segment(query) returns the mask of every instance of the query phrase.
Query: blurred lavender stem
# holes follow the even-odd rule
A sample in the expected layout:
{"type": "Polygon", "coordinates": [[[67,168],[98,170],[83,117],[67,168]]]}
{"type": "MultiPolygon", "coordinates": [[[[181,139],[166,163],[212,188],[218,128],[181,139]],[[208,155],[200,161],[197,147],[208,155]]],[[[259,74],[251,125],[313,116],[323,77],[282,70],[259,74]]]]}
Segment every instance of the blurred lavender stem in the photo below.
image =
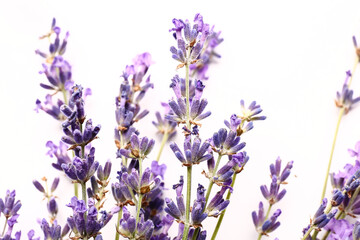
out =
{"type": "MultiPolygon", "coordinates": [[[[191,193],[191,187],[192,169],[192,165],[188,166],[187,167],[187,185],[186,206],[186,221],[184,227],[183,235],[182,240],[187,240],[188,238],[189,229],[190,225],[189,219],[190,215],[190,211],[191,193]]],[[[190,101],[189,90],[190,89],[189,84],[189,66],[190,64],[188,59],[186,65],[185,63],[186,74],[185,78],[186,84],[186,117],[187,121],[186,124],[188,129],[191,130],[190,115],[190,109],[189,111],[190,106],[189,101],[190,101]]],[[[188,52],[187,56],[190,56],[191,47],[190,49],[190,46],[188,52]]],[[[191,134],[190,137],[191,139],[191,134]]]]}
{"type": "Polygon", "coordinates": [[[8,217],[6,217],[3,230],[1,236],[3,237],[5,232],[8,220],[8,217]]]}
{"type": "Polygon", "coordinates": [[[337,137],[340,124],[343,114],[344,116],[345,109],[343,106],[340,110],[338,119],[337,123],[334,137],[331,150],[330,156],[327,169],[326,171],[325,180],[322,192],[321,199],[320,203],[321,202],[325,195],[326,191],[329,174],[331,166],[333,155],[335,147],[337,137]]]}
{"type": "MultiPolygon", "coordinates": [[[[329,161],[325,178],[325,180],[321,197],[321,202],[325,195],[326,191],[327,183],[330,170],[335,146],[338,132],[341,120],[345,112],[345,107],[343,106],[340,110],[338,120],[336,127],[335,133],[334,137],[329,161]]],[[[349,89],[352,82],[353,78],[353,77],[357,68],[357,66],[359,62],[359,58],[357,55],[355,61],[353,68],[353,70],[348,83],[348,87],[349,89]]]]}
{"type": "Polygon", "coordinates": [[[156,160],[157,161],[159,162],[163,149],[168,139],[169,135],[168,131],[165,131],[163,136],[161,144],[156,160]]]}

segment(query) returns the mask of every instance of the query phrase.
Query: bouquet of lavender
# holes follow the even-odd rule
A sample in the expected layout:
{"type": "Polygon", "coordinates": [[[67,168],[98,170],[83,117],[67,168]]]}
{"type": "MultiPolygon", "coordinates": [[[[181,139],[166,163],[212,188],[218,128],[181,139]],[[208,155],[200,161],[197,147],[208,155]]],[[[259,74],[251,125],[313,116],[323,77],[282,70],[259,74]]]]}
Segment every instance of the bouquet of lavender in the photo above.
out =
{"type": "MultiPolygon", "coordinates": [[[[203,97],[203,93],[211,82],[208,71],[216,58],[220,58],[216,47],[224,41],[213,26],[205,23],[201,14],[196,14],[193,21],[178,19],[173,19],[173,26],[170,30],[175,42],[170,48],[177,74],[168,83],[174,94],[170,100],[161,103],[163,110],[155,113],[154,117],[141,105],[146,93],[156,87],[151,81],[149,69],[154,62],[149,52],[136,55],[131,65],[127,65],[122,73],[119,94],[115,96],[114,149],[114,160],[101,163],[95,159],[95,148],[101,134],[101,125],[93,122],[86,109],[86,98],[92,94],[91,90],[80,85],[73,79],[72,66],[65,56],[68,44],[69,32],[63,33],[54,18],[49,32],[40,38],[49,40],[50,44],[48,51],[36,50],[36,54],[44,59],[41,72],[45,80],[40,86],[48,92],[44,100],[36,100],[36,111],[43,111],[57,121],[62,133],[56,141],[47,141],[48,156],[53,159],[52,167],[59,171],[59,177],[53,178],[50,189],[46,177],[33,181],[33,186],[45,197],[48,214],[38,221],[42,232],[31,230],[26,234],[28,239],[41,239],[40,234],[45,239],[92,239],[99,240],[111,235],[116,239],[183,240],[223,239],[218,233],[226,212],[232,205],[231,196],[238,193],[236,186],[237,176],[245,170],[251,153],[246,152],[244,139],[257,121],[265,120],[260,105],[254,101],[249,104],[240,99],[240,109],[224,121],[224,125],[216,127],[212,135],[202,134],[202,126],[207,124],[212,112],[207,109],[208,100],[203,97]],[[59,206],[56,190],[62,182],[73,185],[73,195],[65,206],[59,206]],[[165,172],[169,164],[177,164],[186,171],[186,176],[179,175],[177,184],[166,181],[165,172]],[[149,118],[154,119],[153,124],[158,133],[155,139],[142,135],[138,126],[149,118]],[[166,147],[174,153],[165,160],[162,152],[166,147]],[[194,174],[203,177],[200,182],[194,174]],[[59,212],[69,209],[69,214],[59,212]],[[158,152],[153,151],[156,144],[158,152]]],[[[353,150],[349,150],[351,156],[356,158],[355,163],[346,165],[343,172],[330,173],[333,152],[341,119],[360,101],[360,97],[354,98],[350,86],[360,58],[360,51],[354,36],[353,40],[356,51],[356,61],[352,72],[348,71],[342,90],[336,97],[336,106],[340,108],[339,117],[327,170],[320,206],[304,229],[302,239],[360,239],[360,223],[356,221],[360,212],[360,183],[359,142],[353,150]],[[329,175],[333,187],[330,198],[325,198],[329,175]]],[[[285,186],[293,168],[293,160],[284,164],[278,157],[270,166],[269,185],[261,185],[260,190],[265,200],[259,202],[257,211],[251,213],[257,239],[273,237],[273,232],[279,228],[282,210],[272,208],[286,196],[285,186]]],[[[14,231],[22,204],[16,197],[15,190],[8,190],[4,198],[0,198],[0,218],[4,220],[4,227],[0,235],[0,240],[21,239],[21,231],[14,231]]]]}

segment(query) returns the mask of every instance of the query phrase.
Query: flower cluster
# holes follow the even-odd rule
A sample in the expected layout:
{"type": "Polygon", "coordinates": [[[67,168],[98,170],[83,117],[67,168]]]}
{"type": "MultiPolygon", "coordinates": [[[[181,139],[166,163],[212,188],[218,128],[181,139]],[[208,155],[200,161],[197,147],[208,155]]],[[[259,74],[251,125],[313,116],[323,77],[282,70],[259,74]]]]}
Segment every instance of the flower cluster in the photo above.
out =
{"type": "MultiPolygon", "coordinates": [[[[264,197],[268,202],[269,206],[267,212],[270,213],[271,207],[282,199],[286,195],[286,190],[284,189],[280,191],[280,187],[282,184],[286,184],[286,180],[289,176],[291,172],[293,165],[293,161],[288,162],[284,169],[281,169],[281,160],[279,157],[275,162],[275,164],[270,164],[270,169],[271,177],[272,181],[269,189],[265,184],[260,187],[262,193],[264,197]]],[[[281,209],[277,209],[269,219],[267,214],[265,215],[264,205],[260,201],[258,212],[254,211],[252,212],[252,216],[254,225],[260,236],[263,235],[267,235],[275,230],[280,226],[280,222],[277,220],[281,213],[281,209]]]]}

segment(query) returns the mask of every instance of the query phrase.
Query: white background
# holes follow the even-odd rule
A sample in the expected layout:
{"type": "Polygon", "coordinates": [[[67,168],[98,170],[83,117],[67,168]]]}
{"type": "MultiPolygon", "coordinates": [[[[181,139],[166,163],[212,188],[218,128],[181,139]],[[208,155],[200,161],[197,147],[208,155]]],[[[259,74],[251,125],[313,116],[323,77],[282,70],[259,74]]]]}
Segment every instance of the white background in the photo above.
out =
{"type": "MultiPolygon", "coordinates": [[[[240,98],[248,102],[255,100],[262,105],[267,121],[256,122],[254,130],[244,136],[250,160],[244,172],[238,177],[232,201],[217,239],[253,239],[257,237],[251,219],[251,213],[262,199],[259,186],[270,182],[268,165],[280,156],[284,162],[295,160],[292,176],[289,178],[288,193],[278,206],[283,210],[280,220],[282,225],[269,239],[300,239],[302,228],[306,226],[319,204],[323,181],[338,114],[338,110],[334,105],[335,92],[341,89],[346,71],[352,68],[355,58],[351,37],[356,34],[360,42],[360,1],[251,1],[223,2],[215,1],[165,1],[161,2],[139,1],[116,2],[60,1],[0,1],[0,126],[1,130],[0,145],[0,197],[4,197],[6,189],[16,189],[18,198],[22,200],[19,223],[15,229],[22,229],[24,235],[31,228],[42,234],[36,222],[37,218],[47,217],[45,202],[32,184],[32,180],[47,176],[50,180],[59,173],[50,166],[53,160],[46,156],[45,142],[49,140],[57,141],[61,135],[59,124],[44,113],[37,114],[33,111],[36,98],[43,99],[47,91],[39,87],[39,82],[46,82],[45,76],[39,75],[42,59],[34,53],[34,49],[47,47],[47,43],[37,38],[49,30],[52,17],[56,17],[59,26],[70,34],[66,57],[73,66],[74,81],[93,89],[93,95],[86,102],[87,116],[103,126],[99,138],[95,143],[97,160],[103,163],[108,159],[113,160],[114,168],[120,165],[115,158],[115,147],[113,143],[114,113],[114,98],[118,93],[122,71],[135,55],[148,50],[156,63],[150,69],[155,88],[149,91],[143,101],[143,106],[152,112],[137,126],[143,135],[156,137],[151,122],[161,102],[170,99],[172,94],[168,87],[172,76],[177,73],[183,75],[183,70],[175,71],[177,63],[171,59],[169,48],[175,43],[168,29],[172,28],[171,18],[193,19],[196,12],[202,13],[205,22],[216,25],[215,30],[221,30],[224,41],[216,50],[223,56],[211,68],[204,95],[209,101],[208,109],[212,111],[212,116],[203,122],[201,133],[204,139],[223,126],[223,120],[238,112],[240,98]]],[[[334,155],[333,172],[352,160],[348,157],[347,149],[352,148],[360,138],[360,108],[358,107],[343,118],[334,155]]],[[[165,149],[161,162],[168,165],[167,179],[169,187],[178,181],[180,164],[169,150],[165,149]]],[[[73,189],[62,179],[57,192],[61,206],[60,223],[64,224],[64,219],[70,211],[63,205],[69,202],[73,189]]],[[[194,187],[201,181],[207,187],[207,182],[199,172],[207,166],[203,164],[195,168],[194,187]]],[[[114,220],[105,229],[105,239],[113,239],[114,220]]],[[[355,95],[359,94],[360,79],[358,71],[353,80],[355,95]]],[[[211,233],[215,222],[206,220],[206,227],[211,233]]],[[[158,144],[151,156],[155,158],[158,148],[158,144]]],[[[178,232],[175,223],[172,232],[178,232]]],[[[183,167],[180,174],[186,174],[183,167]]],[[[181,136],[176,141],[182,141],[181,136]]]]}

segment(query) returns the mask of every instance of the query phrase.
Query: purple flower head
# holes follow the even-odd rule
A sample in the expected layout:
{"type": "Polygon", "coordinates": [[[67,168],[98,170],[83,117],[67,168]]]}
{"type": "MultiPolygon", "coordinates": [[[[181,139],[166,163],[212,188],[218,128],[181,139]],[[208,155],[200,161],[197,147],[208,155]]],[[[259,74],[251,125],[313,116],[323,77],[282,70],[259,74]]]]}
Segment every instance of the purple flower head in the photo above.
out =
{"type": "Polygon", "coordinates": [[[160,178],[156,177],[155,179],[151,172],[150,168],[146,168],[141,177],[140,179],[139,174],[139,172],[134,167],[129,175],[127,172],[126,172],[122,174],[122,179],[128,187],[135,191],[135,192],[144,194],[148,193],[157,187],[161,182],[160,178]]]}
{"type": "Polygon", "coordinates": [[[337,209],[336,209],[331,212],[327,214],[324,213],[315,218],[313,223],[316,227],[321,228],[325,227],[329,222],[335,215],[337,211],[337,209]]]}
{"type": "Polygon", "coordinates": [[[285,183],[285,181],[289,176],[291,172],[291,170],[293,166],[293,161],[288,162],[284,169],[281,172],[281,161],[280,157],[278,157],[275,162],[275,164],[271,164],[270,167],[270,172],[272,177],[276,177],[279,181],[279,184],[285,183]]]}
{"type": "Polygon", "coordinates": [[[337,189],[336,188],[333,192],[333,194],[331,202],[332,206],[338,206],[343,202],[345,198],[345,194],[341,193],[343,192],[337,189]]]}
{"type": "Polygon", "coordinates": [[[170,199],[169,198],[165,198],[165,202],[167,206],[164,210],[171,216],[176,219],[182,221],[186,220],[185,219],[185,206],[184,199],[182,194],[183,186],[184,183],[183,176],[180,176],[180,180],[179,183],[174,185],[172,189],[176,190],[176,204],[170,199]]]}
{"type": "Polygon", "coordinates": [[[253,223],[254,223],[256,229],[260,228],[262,226],[265,220],[265,217],[263,204],[260,200],[258,211],[258,213],[255,212],[257,211],[253,211],[252,214],[253,223]]]}
{"type": "Polygon", "coordinates": [[[73,197],[70,202],[67,206],[73,209],[73,215],[67,219],[68,224],[70,228],[77,237],[84,238],[85,236],[89,237],[87,238],[94,237],[99,233],[100,229],[106,225],[109,222],[113,215],[119,211],[119,207],[116,207],[109,212],[103,211],[99,213],[94,205],[94,201],[89,201],[88,209],[85,205],[85,203],[83,200],[79,200],[75,197],[73,197]],[[86,218],[84,217],[86,213],[86,218]]]}
{"type": "Polygon", "coordinates": [[[177,41],[177,48],[173,46],[170,49],[173,58],[181,63],[178,68],[182,67],[187,64],[188,65],[196,63],[198,61],[200,54],[203,50],[203,47],[209,36],[211,34],[208,25],[203,23],[202,17],[200,14],[196,14],[194,21],[194,25],[191,27],[189,20],[184,21],[180,19],[172,19],[175,26],[174,28],[170,29],[170,31],[175,31],[174,36],[177,41]]]}
{"type": "Polygon", "coordinates": [[[134,158],[143,160],[144,159],[149,155],[152,150],[154,146],[155,141],[152,139],[149,140],[147,137],[139,138],[134,132],[131,136],[130,141],[130,145],[129,149],[120,149],[120,153],[124,156],[128,158],[134,158]]]}
{"type": "Polygon", "coordinates": [[[50,224],[45,220],[47,219],[42,219],[41,224],[41,228],[44,234],[44,239],[61,240],[62,238],[61,230],[61,226],[57,224],[57,223],[56,219],[52,224],[50,224]]]}
{"type": "Polygon", "coordinates": [[[357,159],[354,164],[355,165],[350,164],[346,164],[343,171],[339,171],[337,174],[333,173],[330,174],[330,179],[333,187],[338,189],[342,189],[349,178],[350,179],[360,168],[360,163],[357,159]]]}
{"type": "Polygon", "coordinates": [[[55,197],[51,197],[47,204],[47,207],[48,211],[50,214],[52,218],[52,219],[56,219],[55,218],[58,212],[58,207],[55,197]]]}
{"type": "Polygon", "coordinates": [[[65,53],[67,44],[67,38],[69,37],[69,33],[67,31],[64,37],[62,43],[60,40],[60,35],[61,31],[60,27],[56,26],[56,19],[54,18],[52,22],[51,28],[50,32],[40,37],[40,39],[48,38],[49,39],[54,34],[56,35],[54,41],[50,43],[49,50],[49,54],[44,53],[38,50],[35,52],[38,54],[42,57],[46,58],[46,62],[51,62],[55,56],[59,55],[63,55],[65,53]]]}
{"type": "Polygon", "coordinates": [[[63,103],[59,98],[56,103],[53,103],[52,96],[52,95],[47,94],[45,100],[43,104],[38,98],[36,101],[36,106],[35,110],[37,113],[40,109],[41,110],[53,117],[55,119],[61,121],[65,120],[65,116],[61,113],[60,108],[63,103]]]}
{"type": "Polygon", "coordinates": [[[235,158],[239,164],[234,167],[236,175],[242,171],[249,160],[249,156],[247,155],[246,151],[242,151],[244,152],[238,152],[237,154],[231,155],[231,159],[235,158]]]}
{"type": "MultiPolygon", "coordinates": [[[[157,119],[157,122],[154,121],[152,122],[157,129],[160,134],[168,134],[168,140],[171,140],[176,134],[176,122],[170,121],[166,119],[167,118],[161,116],[160,112],[156,112],[155,115],[157,119]]],[[[170,109],[168,104],[166,103],[162,103],[162,105],[166,110],[166,111],[165,115],[170,113],[171,110],[170,109]]]]}
{"type": "Polygon", "coordinates": [[[256,116],[262,112],[260,105],[256,105],[256,101],[254,101],[247,107],[245,107],[244,99],[240,101],[241,108],[241,112],[239,116],[237,116],[243,120],[247,120],[245,121],[250,122],[258,120],[264,120],[267,118],[264,116],[256,116]]]}
{"type": "Polygon", "coordinates": [[[111,171],[111,167],[112,165],[110,160],[109,160],[105,163],[104,168],[100,165],[97,170],[97,176],[100,182],[102,182],[103,185],[105,185],[105,184],[109,178],[111,171]]]}
{"type": "Polygon", "coordinates": [[[89,180],[94,174],[99,166],[99,162],[95,161],[95,148],[91,148],[89,154],[87,154],[85,159],[80,158],[76,156],[74,158],[71,163],[67,164],[62,164],[62,166],[61,166],[65,173],[70,179],[79,181],[80,182],[85,182],[89,180]]]}
{"type": "Polygon", "coordinates": [[[223,210],[229,205],[230,201],[228,200],[224,200],[223,196],[226,191],[229,188],[227,187],[222,187],[220,191],[216,193],[216,194],[210,202],[207,207],[205,212],[207,213],[209,217],[212,216],[216,217],[220,215],[223,210]]]}
{"type": "Polygon", "coordinates": [[[189,136],[185,138],[184,145],[184,155],[181,151],[176,143],[174,142],[170,144],[170,147],[174,153],[177,158],[181,161],[184,166],[189,166],[194,164],[198,164],[201,162],[209,160],[213,156],[207,152],[210,146],[210,143],[206,141],[202,144],[201,145],[201,141],[199,137],[195,137],[192,144],[190,141],[190,137],[189,136]]]}
{"type": "Polygon", "coordinates": [[[152,173],[155,177],[160,176],[164,181],[164,175],[167,168],[165,164],[163,164],[159,165],[158,161],[152,161],[151,167],[151,171],[152,173]]]}
{"type": "Polygon", "coordinates": [[[350,239],[348,240],[353,239],[352,236],[354,225],[349,223],[346,219],[337,220],[334,218],[332,218],[329,222],[324,228],[326,230],[330,230],[331,232],[327,239],[334,240],[336,240],[345,239],[343,240],[350,239]]]}
{"type": "Polygon", "coordinates": [[[136,220],[124,206],[123,211],[123,217],[120,221],[119,223],[119,227],[117,228],[117,232],[124,237],[127,238],[132,239],[130,238],[141,239],[150,240],[151,237],[154,229],[154,225],[152,221],[150,220],[145,221],[142,212],[140,215],[140,220],[136,226],[136,220]]]}
{"type": "MultiPolygon", "coordinates": [[[[186,98],[182,97],[177,99],[177,101],[171,99],[168,103],[172,111],[167,115],[166,115],[165,119],[175,122],[179,124],[182,123],[182,124],[186,123],[187,119],[186,118],[186,98]]],[[[205,108],[209,102],[205,99],[198,100],[196,99],[192,99],[194,100],[190,102],[190,121],[192,124],[199,125],[198,121],[200,121],[206,118],[211,115],[210,111],[204,113],[205,108]]]]}
{"type": "MultiPolygon", "coordinates": [[[[240,125],[242,121],[240,117],[239,119],[236,114],[234,114],[230,117],[230,121],[225,120],[224,123],[229,129],[230,130],[234,132],[237,132],[238,131],[240,125]]],[[[236,134],[239,135],[241,134],[236,134]]]]}
{"type": "Polygon", "coordinates": [[[279,209],[277,209],[271,217],[270,219],[266,220],[263,224],[261,228],[261,230],[264,235],[268,233],[272,232],[277,229],[280,225],[280,222],[276,220],[280,215],[281,214],[281,210],[279,209]]]}
{"type": "Polygon", "coordinates": [[[111,186],[111,188],[113,196],[117,203],[117,205],[121,207],[129,204],[134,206],[135,205],[133,201],[132,196],[129,189],[126,184],[122,179],[122,177],[121,176],[119,182],[113,183],[111,186]]]}
{"type": "Polygon", "coordinates": [[[47,84],[41,83],[40,86],[48,90],[53,90],[57,92],[62,91],[69,91],[73,84],[74,84],[70,77],[72,77],[71,66],[62,56],[56,56],[55,58],[54,56],[50,66],[43,64],[43,71],[39,72],[42,74],[42,72],[46,76],[49,83],[50,84],[47,84]]]}
{"type": "Polygon", "coordinates": [[[115,129],[115,136],[114,134],[115,140],[115,144],[117,148],[117,158],[121,158],[122,157],[121,150],[122,149],[126,146],[130,144],[131,136],[134,134],[138,135],[140,133],[132,126],[130,126],[127,130],[123,131],[120,136],[120,131],[117,129],[115,129]]]}
{"type": "MultiPolygon", "coordinates": [[[[21,200],[15,201],[15,198],[16,194],[15,190],[11,191],[7,190],[6,192],[5,199],[4,201],[1,197],[0,200],[0,212],[2,212],[6,218],[10,218],[11,217],[17,215],[17,213],[21,207],[22,205],[20,201],[21,200]]],[[[15,220],[17,218],[16,216],[15,220]]]]}
{"type": "Polygon", "coordinates": [[[347,82],[350,76],[351,78],[351,73],[352,72],[348,71],[346,73],[346,78],[341,92],[337,92],[336,94],[336,98],[335,102],[336,106],[340,108],[344,108],[346,115],[351,109],[353,104],[354,104],[360,101],[360,97],[353,99],[353,90],[350,90],[347,82]]]}
{"type": "Polygon", "coordinates": [[[246,144],[243,142],[240,143],[240,137],[234,132],[230,130],[228,134],[227,130],[224,127],[217,132],[214,133],[212,139],[212,149],[217,152],[221,155],[232,155],[237,153],[244,148],[246,144]]]}
{"type": "Polygon", "coordinates": [[[284,188],[281,192],[280,189],[280,185],[278,184],[278,180],[276,176],[272,176],[272,181],[270,185],[270,190],[266,185],[262,185],[260,188],[261,191],[264,197],[264,198],[268,200],[270,204],[274,204],[282,199],[286,193],[286,191],[284,188]]]}
{"type": "MultiPolygon", "coordinates": [[[[208,173],[204,173],[207,178],[211,178],[213,182],[220,186],[230,186],[232,182],[232,175],[236,173],[237,169],[240,164],[240,158],[231,158],[231,159],[213,175],[213,164],[207,165],[210,166],[209,171],[208,173]]],[[[210,159],[208,162],[209,163],[210,159]]]]}
{"type": "MultiPolygon", "coordinates": [[[[205,188],[200,184],[198,184],[197,192],[197,196],[196,200],[195,200],[192,208],[191,215],[192,225],[195,227],[201,226],[201,222],[208,216],[208,212],[205,212],[205,206],[206,202],[205,197],[205,188]]],[[[213,207],[211,205],[209,210],[210,212],[214,209],[210,209],[213,207]]]]}
{"type": "Polygon", "coordinates": [[[56,169],[62,171],[61,165],[70,163],[71,161],[70,157],[68,156],[67,145],[60,141],[58,146],[53,143],[52,141],[48,141],[45,146],[49,148],[49,150],[47,153],[51,158],[55,157],[57,162],[56,163],[52,163],[52,166],[56,169]]]}
{"type": "MultiPolygon", "coordinates": [[[[214,58],[218,58],[222,57],[220,55],[216,53],[215,49],[223,40],[220,36],[221,32],[215,32],[214,30],[214,26],[210,27],[208,24],[204,24],[202,23],[197,25],[202,25],[202,30],[205,34],[202,35],[207,37],[201,40],[204,42],[203,47],[198,58],[200,61],[190,65],[191,75],[191,76],[195,76],[197,78],[202,80],[206,80],[208,79],[207,72],[209,65],[213,62],[214,58]]],[[[199,20],[199,23],[202,22],[202,17],[200,18],[197,16],[194,18],[199,20]]]]}

